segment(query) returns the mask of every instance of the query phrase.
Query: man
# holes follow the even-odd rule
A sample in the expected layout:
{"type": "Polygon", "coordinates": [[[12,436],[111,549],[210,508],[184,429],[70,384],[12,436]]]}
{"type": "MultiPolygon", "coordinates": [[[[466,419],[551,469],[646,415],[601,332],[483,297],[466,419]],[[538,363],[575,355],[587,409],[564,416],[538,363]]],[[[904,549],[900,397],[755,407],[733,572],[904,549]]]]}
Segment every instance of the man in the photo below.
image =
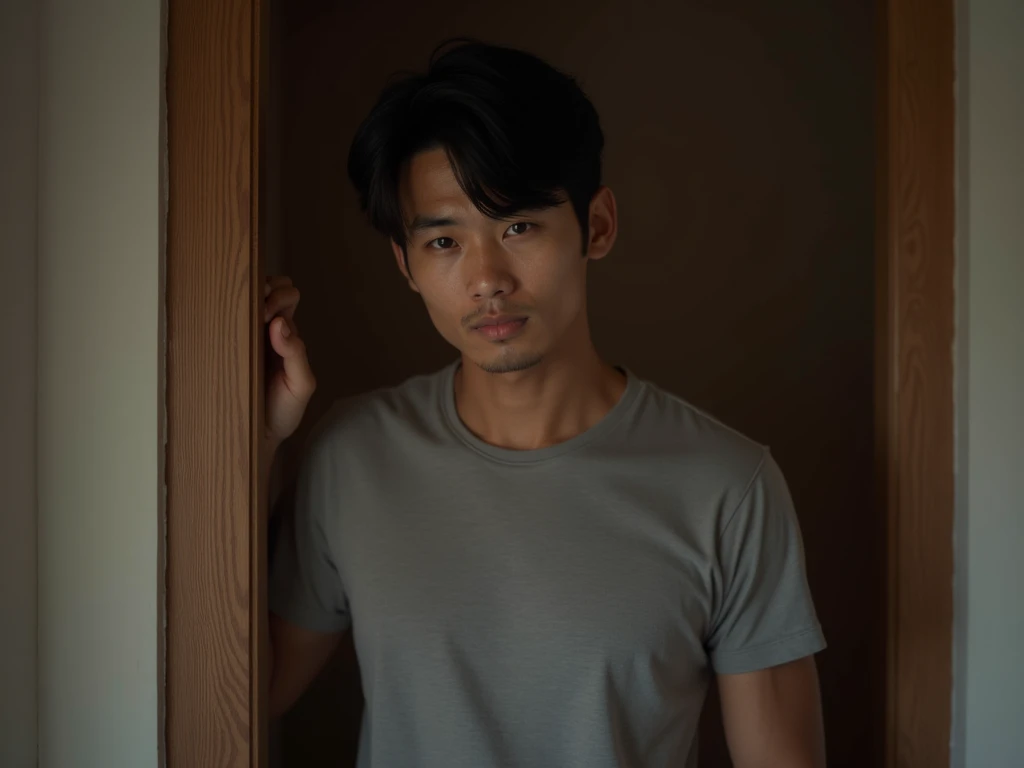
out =
{"type": "MultiPolygon", "coordinates": [[[[350,148],[349,172],[372,224],[389,237],[396,264],[460,359],[438,373],[337,404],[315,432],[299,482],[295,514],[283,531],[271,576],[272,712],[288,708],[326,663],[345,631],[353,630],[366,700],[358,765],[375,768],[682,768],[695,766],[698,719],[712,674],[717,675],[730,754],[736,768],[810,768],[825,765],[815,653],[825,647],[805,578],[799,531],[784,480],[767,450],[631,373],[601,360],[590,337],[585,290],[588,264],[611,252],[617,232],[616,198],[601,182],[602,135],[596,111],[573,80],[523,52],[467,42],[436,56],[427,73],[390,85],[365,121],[350,148]]],[[[284,363],[268,392],[270,454],[297,426],[315,384],[292,316],[299,294],[286,278],[267,285],[271,344],[284,363]]]]}

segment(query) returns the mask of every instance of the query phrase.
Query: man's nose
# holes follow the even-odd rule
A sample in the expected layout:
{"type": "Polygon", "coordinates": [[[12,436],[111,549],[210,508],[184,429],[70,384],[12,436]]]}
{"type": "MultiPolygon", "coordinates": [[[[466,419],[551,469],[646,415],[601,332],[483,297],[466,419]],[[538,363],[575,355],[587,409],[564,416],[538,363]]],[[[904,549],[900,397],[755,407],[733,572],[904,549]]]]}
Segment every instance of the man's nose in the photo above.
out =
{"type": "Polygon", "coordinates": [[[467,291],[475,301],[486,301],[499,296],[507,296],[515,290],[515,280],[509,268],[508,257],[498,244],[482,243],[476,246],[468,259],[464,260],[467,270],[467,291]]]}

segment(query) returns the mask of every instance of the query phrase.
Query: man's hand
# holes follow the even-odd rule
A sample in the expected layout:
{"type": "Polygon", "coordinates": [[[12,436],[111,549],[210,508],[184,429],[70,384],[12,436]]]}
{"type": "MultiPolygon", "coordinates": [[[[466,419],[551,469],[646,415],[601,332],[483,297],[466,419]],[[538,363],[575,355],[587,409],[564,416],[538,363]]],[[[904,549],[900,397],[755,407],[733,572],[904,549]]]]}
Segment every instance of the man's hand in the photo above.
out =
{"type": "Polygon", "coordinates": [[[316,386],[316,382],[309,364],[304,343],[300,337],[293,318],[300,296],[288,277],[278,276],[266,278],[264,320],[269,326],[270,348],[267,353],[270,364],[267,380],[266,405],[267,454],[272,455],[280,444],[297,429],[316,386]]]}

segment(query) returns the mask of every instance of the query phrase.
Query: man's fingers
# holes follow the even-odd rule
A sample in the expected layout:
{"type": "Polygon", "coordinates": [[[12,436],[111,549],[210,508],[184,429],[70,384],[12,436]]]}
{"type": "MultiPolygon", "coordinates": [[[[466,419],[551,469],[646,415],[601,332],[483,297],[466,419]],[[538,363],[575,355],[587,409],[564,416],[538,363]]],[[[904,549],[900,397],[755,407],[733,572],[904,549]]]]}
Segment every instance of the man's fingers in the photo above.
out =
{"type": "Polygon", "coordinates": [[[292,286],[292,282],[290,278],[286,276],[267,276],[265,283],[265,296],[269,296],[270,293],[277,288],[292,286]]]}
{"type": "Polygon", "coordinates": [[[300,299],[300,293],[297,289],[289,285],[276,288],[267,296],[265,303],[265,323],[278,315],[291,320],[300,299]]]}
{"type": "Polygon", "coordinates": [[[278,443],[294,433],[316,387],[316,382],[309,363],[305,346],[292,319],[299,301],[299,293],[288,276],[267,276],[264,288],[264,316],[272,352],[267,352],[273,359],[272,372],[268,372],[267,389],[267,438],[278,443]]]}
{"type": "Polygon", "coordinates": [[[292,322],[284,317],[275,318],[271,326],[271,343],[275,351],[282,359],[286,386],[295,397],[302,400],[309,398],[315,389],[316,383],[307,357],[305,345],[292,322]]]}

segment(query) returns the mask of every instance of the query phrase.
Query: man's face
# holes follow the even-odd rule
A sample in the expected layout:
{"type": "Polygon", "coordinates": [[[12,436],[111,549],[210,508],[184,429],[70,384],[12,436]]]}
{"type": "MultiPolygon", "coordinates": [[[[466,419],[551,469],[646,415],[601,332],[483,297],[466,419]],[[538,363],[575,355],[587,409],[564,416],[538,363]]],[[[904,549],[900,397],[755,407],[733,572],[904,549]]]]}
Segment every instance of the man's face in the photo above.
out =
{"type": "MultiPolygon", "coordinates": [[[[539,211],[526,211],[507,220],[493,220],[476,209],[457,183],[443,148],[421,152],[410,161],[401,181],[402,207],[407,226],[408,272],[401,248],[394,244],[395,257],[413,289],[420,293],[434,324],[443,337],[470,360],[488,372],[505,373],[533,368],[551,354],[572,354],[575,345],[590,343],[586,315],[586,267],[579,223],[569,202],[539,211]]],[[[594,199],[611,205],[610,235],[591,240],[588,256],[596,259],[606,254],[614,238],[614,202],[610,192],[604,188],[594,199]]],[[[599,210],[597,230],[609,229],[599,210]]]]}

